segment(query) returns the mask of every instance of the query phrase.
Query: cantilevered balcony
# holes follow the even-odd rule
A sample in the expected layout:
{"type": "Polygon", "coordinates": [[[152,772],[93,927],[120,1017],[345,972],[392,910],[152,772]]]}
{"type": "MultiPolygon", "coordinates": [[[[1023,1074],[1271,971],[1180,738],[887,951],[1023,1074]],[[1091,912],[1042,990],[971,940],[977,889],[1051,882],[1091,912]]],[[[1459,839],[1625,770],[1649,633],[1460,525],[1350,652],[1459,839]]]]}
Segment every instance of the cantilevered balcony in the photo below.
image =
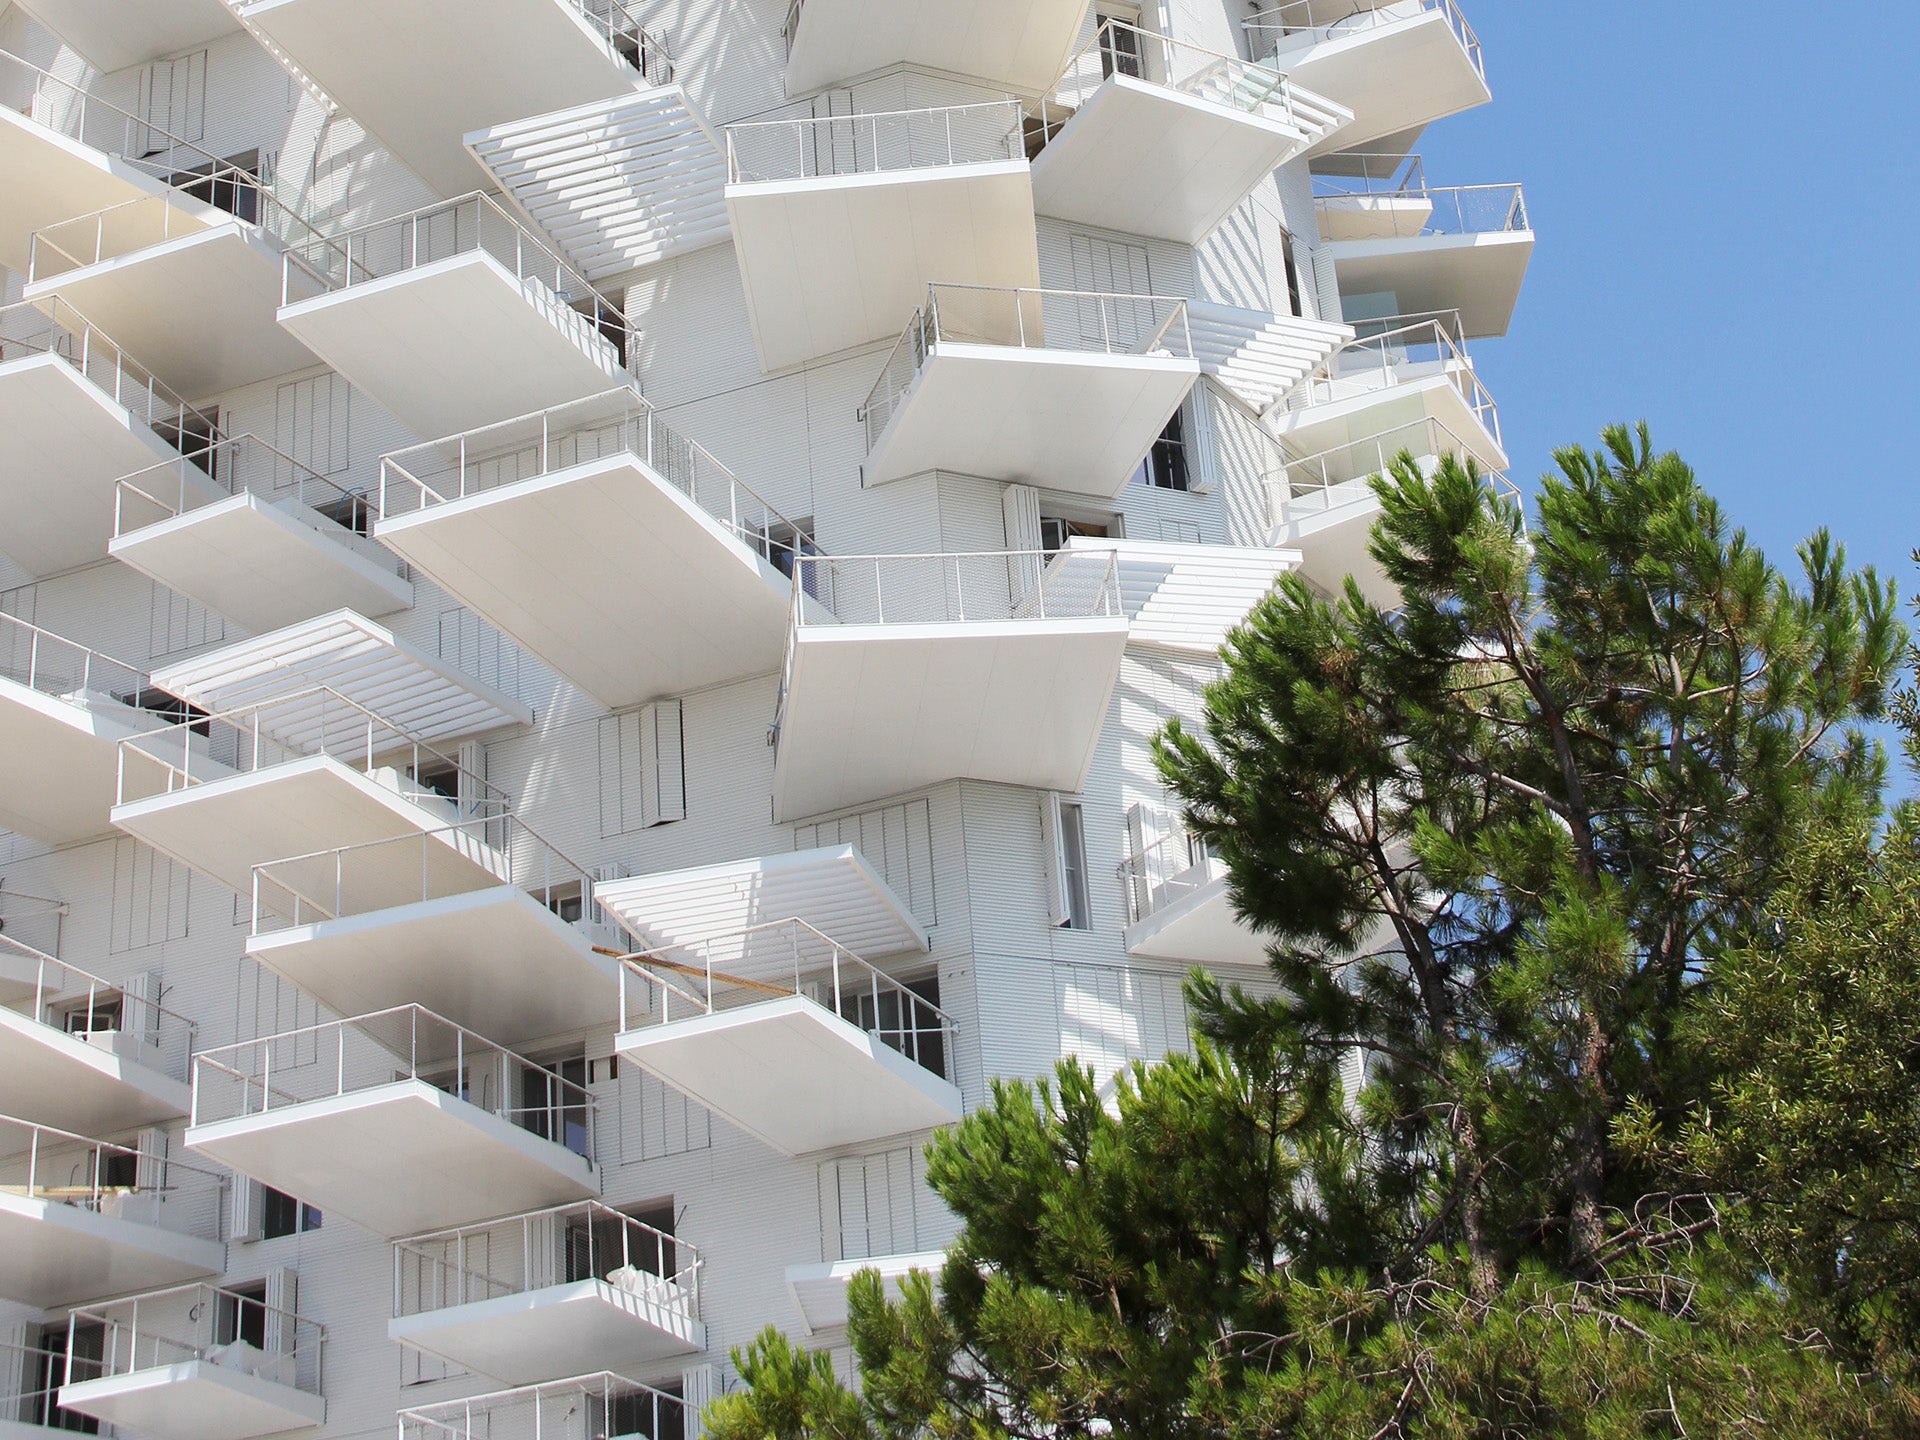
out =
{"type": "MultiPolygon", "coordinates": [[[[1338,594],[1351,574],[1369,600],[1389,608],[1399,605],[1399,596],[1369,553],[1370,535],[1381,508],[1371,482],[1374,476],[1385,475],[1399,455],[1410,455],[1422,473],[1432,474],[1447,454],[1478,459],[1474,445],[1431,417],[1411,421],[1357,441],[1297,457],[1284,453],[1265,478],[1270,543],[1295,549],[1301,554],[1301,573],[1326,593],[1338,594]]],[[[1499,472],[1489,472],[1497,489],[1515,496],[1518,491],[1499,472]]]]}
{"type": "Polygon", "coordinates": [[[1190,46],[1109,18],[1030,115],[1029,145],[1037,148],[1031,178],[1038,213],[1082,224],[1191,244],[1202,241],[1281,165],[1343,131],[1350,112],[1274,68],[1190,46]]]}
{"type": "Polygon", "coordinates": [[[578,1369],[653,1369],[664,1359],[705,1351],[708,1339],[700,1315],[700,1255],[683,1240],[596,1201],[412,1237],[394,1244],[395,1308],[388,1335],[398,1343],[508,1384],[521,1384],[578,1369]]]}
{"type": "Polygon", "coordinates": [[[490,885],[506,865],[482,828],[461,828],[467,820],[496,820],[507,812],[507,797],[456,759],[336,690],[321,688],[282,696],[242,710],[187,720],[122,742],[113,825],[241,894],[251,889],[254,865],[312,850],[317,842],[331,849],[405,837],[417,847],[428,836],[426,868],[438,884],[490,885]]]}
{"type": "Polygon", "coordinates": [[[138,1146],[112,1143],[0,1116],[0,1298],[42,1310],[196,1280],[223,1272],[226,1252],[222,1240],[224,1176],[166,1152],[166,1141],[155,1132],[138,1146]]]}
{"type": "Polygon", "coordinates": [[[1244,22],[1252,55],[1350,110],[1355,118],[1346,130],[1317,146],[1316,153],[1365,147],[1410,150],[1424,126],[1491,100],[1480,43],[1454,0],[1285,0],[1244,22]]]}
{"type": "Polygon", "coordinates": [[[183,1118],[188,1111],[187,1063],[194,1039],[195,1025],[154,998],[159,986],[145,976],[133,985],[117,985],[0,934],[0,1073],[7,1075],[8,1107],[24,1118],[97,1134],[118,1133],[164,1120],[183,1118]]]}
{"type": "Polygon", "coordinates": [[[375,617],[412,607],[414,591],[397,558],[369,538],[372,506],[364,492],[349,491],[251,434],[222,439],[126,475],[118,482],[109,555],[258,634],[344,608],[375,617]]]}
{"type": "Polygon", "coordinates": [[[321,1385],[326,1334],[322,1326],[257,1295],[196,1283],[78,1308],[70,1317],[65,1376],[57,1397],[60,1408],[154,1440],[243,1440],[320,1426],[327,1416],[321,1385]],[[98,1338],[98,1359],[89,1353],[98,1338]]]}
{"type": "MultiPolygon", "coordinates": [[[[0,307],[0,431],[8,440],[0,455],[0,547],[30,575],[46,576],[104,559],[112,526],[114,483],[121,475],[171,460],[211,439],[215,421],[190,406],[68,304],[55,298],[0,307]]],[[[182,472],[178,487],[197,502],[217,493],[205,471],[182,472]]]]}
{"type": "Polygon", "coordinates": [[[1266,942],[1236,914],[1228,892],[1227,871],[1202,839],[1191,832],[1179,811],[1140,803],[1129,810],[1127,852],[1118,872],[1127,902],[1126,948],[1129,954],[1150,959],[1211,966],[1264,967],[1267,962],[1266,942]]]}
{"type": "Polygon", "coordinates": [[[433,189],[444,196],[470,190],[482,177],[461,143],[463,135],[501,123],[561,110],[622,92],[671,82],[672,62],[658,40],[642,29],[628,0],[470,0],[453,12],[437,0],[229,0],[241,17],[433,189]]]}
{"type": "Polygon", "coordinates": [[[1083,783],[1109,705],[1128,631],[1116,565],[1067,564],[1039,552],[848,557],[801,557],[804,592],[830,598],[832,613],[812,604],[794,608],[777,730],[775,817],[786,822],[961,777],[1073,792],[1083,783]]]}
{"type": "Polygon", "coordinates": [[[1372,174],[1315,177],[1316,205],[1322,239],[1335,266],[1340,291],[1349,308],[1388,309],[1397,314],[1458,312],[1467,339],[1506,334],[1536,241],[1518,184],[1429,189],[1417,156],[1379,178],[1372,174]]]}
{"type": "Polygon", "coordinates": [[[28,0],[19,7],[52,31],[105,75],[160,58],[180,55],[240,30],[233,13],[222,0],[144,0],[135,6],[104,6],[97,0],[28,0]]]}
{"type": "Polygon", "coordinates": [[[337,1013],[362,1013],[414,1002],[509,1045],[602,1024],[618,985],[614,956],[630,948],[611,923],[596,922],[591,906],[592,878],[515,816],[507,815],[454,827],[262,863],[253,871],[251,956],[337,1013]]]}
{"type": "Polygon", "coordinates": [[[923,1130],[959,1120],[962,1097],[950,1079],[955,1024],[939,1007],[801,921],[788,919],[738,934],[636,954],[623,961],[617,1053],[784,1154],[796,1155],[923,1130]]]}
{"type": "Polygon", "coordinates": [[[946,108],[753,122],[729,126],[727,204],[752,327],[763,366],[769,373],[897,336],[935,281],[998,287],[1036,287],[1039,281],[1033,184],[1024,141],[1026,118],[1021,101],[1009,100],[946,108]]]}
{"type": "Polygon", "coordinates": [[[787,1266],[785,1273],[786,1286],[799,1314],[804,1333],[809,1336],[845,1327],[849,1318],[849,1288],[854,1276],[867,1269],[878,1273],[892,1299],[899,1297],[901,1283],[916,1271],[928,1273],[938,1281],[947,1258],[942,1250],[787,1266]]]}
{"type": "Polygon", "coordinates": [[[577,1377],[399,1411],[399,1440],[669,1440],[685,1432],[692,1417],[681,1397],[611,1373],[577,1377]]]}
{"type": "MultiPolygon", "coordinates": [[[[601,393],[627,379],[628,326],[620,311],[493,198],[475,193],[288,252],[281,324],[416,434],[447,435],[601,393]]],[[[567,8],[557,0],[525,0],[551,9],[567,8]]],[[[355,47],[367,44],[364,32],[352,33],[355,47]]]]}
{"type": "Polygon", "coordinates": [[[135,668],[8,615],[0,614],[0,826],[50,845],[68,844],[111,833],[119,742],[163,727],[165,720],[124,702],[149,692],[149,679],[135,668]]]}
{"type": "Polygon", "coordinates": [[[815,547],[705,450],[672,430],[631,387],[622,387],[606,394],[387,456],[383,463],[376,537],[450,594],[612,709],[779,669],[791,598],[792,555],[815,547]]]}
{"type": "Polygon", "coordinates": [[[1090,0],[790,0],[785,29],[787,47],[786,94],[797,98],[881,70],[903,65],[970,77],[1023,94],[1040,94],[1058,77],[1082,31],[1090,0]]]}
{"type": "Polygon", "coordinates": [[[599,1190],[594,1103],[586,1088],[414,1005],[198,1053],[194,1061],[194,1114],[185,1142],[198,1153],[386,1237],[476,1222],[506,1210],[529,1210],[594,1198],[599,1190]]]}
{"type": "Polygon", "coordinates": [[[1183,300],[1159,297],[934,285],[902,335],[861,411],[869,442],[862,480],[870,486],[938,469],[1106,497],[1117,494],[1200,377],[1183,300]]]}

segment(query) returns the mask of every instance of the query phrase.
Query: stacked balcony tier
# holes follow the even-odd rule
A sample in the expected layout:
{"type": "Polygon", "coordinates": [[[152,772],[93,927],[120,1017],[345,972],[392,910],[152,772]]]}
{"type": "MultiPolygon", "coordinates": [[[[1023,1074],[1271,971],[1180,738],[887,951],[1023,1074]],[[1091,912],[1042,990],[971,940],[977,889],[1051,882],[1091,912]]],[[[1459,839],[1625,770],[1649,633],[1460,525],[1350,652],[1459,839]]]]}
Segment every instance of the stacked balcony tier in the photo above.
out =
{"type": "Polygon", "coordinates": [[[695,1419],[680,1396],[608,1372],[478,1395],[472,1398],[401,1410],[398,1419],[400,1440],[660,1440],[685,1433],[695,1419]]]}

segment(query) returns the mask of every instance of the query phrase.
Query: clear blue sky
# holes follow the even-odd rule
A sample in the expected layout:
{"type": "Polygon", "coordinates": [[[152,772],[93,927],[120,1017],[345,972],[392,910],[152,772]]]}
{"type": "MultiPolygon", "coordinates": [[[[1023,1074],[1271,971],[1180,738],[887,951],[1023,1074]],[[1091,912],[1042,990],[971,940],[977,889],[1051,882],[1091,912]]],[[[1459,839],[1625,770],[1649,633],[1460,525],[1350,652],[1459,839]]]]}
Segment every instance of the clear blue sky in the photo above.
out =
{"type": "Polygon", "coordinates": [[[1476,345],[1476,362],[1499,404],[1516,482],[1528,487],[1564,443],[1592,443],[1606,421],[1648,419],[1658,446],[1680,450],[1730,512],[1777,561],[1791,561],[1793,544],[1821,524],[1913,594],[1920,577],[1906,557],[1920,542],[1920,473],[1911,421],[1920,411],[1920,170],[1912,156],[1920,119],[1920,5],[1904,0],[1843,10],[1783,3],[1658,5],[1621,0],[1461,0],[1485,47],[1494,104],[1430,127],[1421,145],[1430,184],[1523,181],[1539,241],[1511,335],[1476,345]]]}

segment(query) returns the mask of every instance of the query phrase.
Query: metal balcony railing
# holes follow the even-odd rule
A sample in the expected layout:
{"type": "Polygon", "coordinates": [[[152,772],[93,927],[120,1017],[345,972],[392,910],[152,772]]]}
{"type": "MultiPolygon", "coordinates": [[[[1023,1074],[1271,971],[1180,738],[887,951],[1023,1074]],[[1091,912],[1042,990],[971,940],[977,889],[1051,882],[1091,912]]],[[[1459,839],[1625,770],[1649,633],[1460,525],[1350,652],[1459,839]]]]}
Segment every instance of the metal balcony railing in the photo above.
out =
{"type": "Polygon", "coordinates": [[[926,363],[942,342],[1075,352],[1191,359],[1194,353],[1186,300],[1158,296],[934,284],[891,352],[859,415],[866,427],[869,451],[876,445],[926,363]]]}
{"type": "Polygon", "coordinates": [[[1126,857],[1117,869],[1127,901],[1129,925],[1136,924],[1224,876],[1224,866],[1216,861],[1205,841],[1188,829],[1183,816],[1177,811],[1142,805],[1131,814],[1126,857]]]}
{"type": "Polygon", "coordinates": [[[788,521],[700,445],[671,428],[636,390],[624,385],[602,394],[383,456],[377,517],[387,521],[604,458],[628,454],[700,507],[708,515],[788,572],[792,552],[815,553],[812,537],[788,521]]]}
{"type": "Polygon", "coordinates": [[[826,117],[803,117],[736,123],[727,127],[728,176],[732,185],[875,175],[1025,159],[1023,103],[1013,99],[967,105],[826,117]]]}
{"type": "Polygon", "coordinates": [[[1523,189],[1518,183],[1435,188],[1428,186],[1420,156],[1411,156],[1389,169],[1390,156],[1356,156],[1358,173],[1314,176],[1315,208],[1324,215],[1343,209],[1365,209],[1375,227],[1389,227],[1393,238],[1518,233],[1531,231],[1523,189]]]}
{"type": "Polygon", "coordinates": [[[684,1433],[688,1408],[681,1398],[611,1373],[605,1372],[398,1411],[398,1440],[555,1440],[662,1440],[684,1433]]]}
{"type": "Polygon", "coordinates": [[[585,1088],[420,1006],[405,1006],[200,1052],[194,1058],[193,1125],[199,1127],[238,1119],[288,1114],[303,1106],[416,1080],[593,1162],[596,1154],[596,1104],[585,1088]]]}
{"type": "MultiPolygon", "coordinates": [[[[1360,498],[1344,488],[1386,473],[1402,454],[1412,457],[1425,472],[1435,469],[1444,455],[1469,453],[1469,447],[1445,425],[1433,418],[1422,418],[1360,440],[1287,462],[1283,468],[1263,476],[1269,524],[1274,525],[1360,498]]],[[[1489,477],[1497,490],[1516,498],[1520,491],[1502,474],[1489,477]]]]}
{"type": "Polygon", "coordinates": [[[1387,391],[1393,387],[1444,376],[1497,445],[1501,438],[1497,405],[1476,373],[1462,337],[1464,328],[1457,313],[1418,317],[1395,317],[1356,324],[1357,338],[1341,348],[1280,403],[1285,411],[1298,411],[1387,391]]]}
{"type": "Polygon", "coordinates": [[[48,1030],[50,1043],[90,1046],[184,1082],[197,1030],[195,1022],[161,1004],[156,998],[128,992],[124,987],[40,951],[7,934],[0,934],[0,976],[24,993],[7,1007],[26,1015],[48,1030]]]}
{"type": "Polygon", "coordinates": [[[193,1284],[85,1306],[71,1312],[64,1383],[129,1376],[199,1361],[316,1396],[322,1395],[325,1327],[284,1308],[269,1305],[260,1297],[208,1284],[193,1284]],[[82,1340],[82,1332],[91,1328],[102,1337],[97,1359],[82,1340]]]}
{"type": "Polygon", "coordinates": [[[1484,81],[1486,73],[1482,45],[1455,0],[1287,0],[1283,3],[1261,10],[1242,23],[1251,49],[1255,55],[1272,56],[1277,49],[1292,50],[1299,46],[1347,37],[1433,13],[1441,14],[1474,68],[1484,81]]]}
{"type": "Polygon", "coordinates": [[[687,1323],[699,1322],[701,1259],[697,1250],[684,1240],[598,1202],[585,1202],[407,1238],[394,1244],[394,1317],[405,1318],[597,1279],[666,1314],[687,1323]]]}
{"type": "Polygon", "coordinates": [[[44,694],[85,706],[129,700],[150,689],[147,675],[135,667],[49,632],[14,616],[0,613],[0,677],[44,694]]]}
{"type": "Polygon", "coordinates": [[[674,62],[665,44],[642,27],[626,0],[569,0],[610,52],[629,63],[651,86],[665,86],[674,82],[674,62]]]}
{"type": "Polygon", "coordinates": [[[601,356],[612,373],[627,372],[637,355],[633,332],[621,310],[491,196],[473,193],[345,232],[316,245],[289,247],[283,261],[282,304],[398,276],[428,265],[471,254],[487,254],[519,283],[526,300],[587,353],[601,356]]]}
{"type": "Polygon", "coordinates": [[[948,1079],[957,1023],[937,1006],[858,957],[800,919],[790,919],[699,942],[636,953],[622,959],[619,1025],[622,1031],[649,1028],[800,995],[934,1073],[948,1079]]]}
{"type": "MultiPolygon", "coordinates": [[[[67,1355],[56,1345],[45,1339],[25,1344],[0,1339],[0,1376],[8,1377],[0,1382],[0,1424],[40,1427],[49,1432],[76,1431],[83,1433],[91,1422],[58,1408],[57,1396],[68,1372],[67,1355]]],[[[76,1379],[96,1378],[97,1365],[82,1357],[71,1368],[76,1379]]]]}
{"type": "Polygon", "coordinates": [[[215,418],[191,406],[70,305],[55,295],[0,308],[0,363],[9,363],[47,354],[67,362],[113,402],[179,449],[219,434],[215,418]]]}
{"type": "Polygon", "coordinates": [[[1091,552],[1073,552],[1078,564],[1066,564],[1067,552],[1012,551],[872,556],[800,556],[794,620],[796,627],[842,624],[883,625],[965,624],[1017,620],[1060,620],[1124,616],[1117,554],[1092,555],[1105,563],[1087,564],[1091,552]],[[831,609],[799,603],[802,595],[831,596],[831,609]]]}
{"type": "Polygon", "coordinates": [[[64,1206],[131,1223],[147,1225],[189,1238],[218,1241],[224,1238],[222,1228],[226,1176],[158,1150],[108,1143],[0,1114],[0,1194],[64,1206]]]}
{"type": "Polygon", "coordinates": [[[0,932],[31,947],[40,953],[57,956],[60,952],[65,921],[72,909],[69,902],[10,888],[0,882],[0,932]]]}

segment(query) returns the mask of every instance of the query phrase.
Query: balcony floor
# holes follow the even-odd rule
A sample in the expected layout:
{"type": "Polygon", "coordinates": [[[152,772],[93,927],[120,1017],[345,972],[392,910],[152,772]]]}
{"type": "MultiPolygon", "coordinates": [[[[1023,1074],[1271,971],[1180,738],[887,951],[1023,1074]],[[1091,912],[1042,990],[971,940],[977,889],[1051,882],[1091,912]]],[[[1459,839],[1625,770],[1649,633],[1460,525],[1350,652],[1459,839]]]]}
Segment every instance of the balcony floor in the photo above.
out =
{"type": "Polygon", "coordinates": [[[1424,236],[1345,241],[1328,245],[1343,296],[1394,295],[1393,313],[1425,314],[1458,310],[1466,339],[1501,337],[1507,334],[1536,242],[1531,231],[1457,236],[1424,236]]]}
{"type": "Polygon", "coordinates": [[[136,1049],[137,1037],[109,1031],[97,1040],[76,1038],[12,1010],[0,1009],[0,1073],[7,1077],[9,1111],[24,1118],[79,1134],[120,1134],[143,1125],[184,1117],[190,1108],[190,1087],[163,1072],[157,1047],[136,1049]],[[151,1064],[127,1057],[110,1047],[118,1044],[138,1055],[152,1048],[151,1064]]]}
{"type": "Polygon", "coordinates": [[[956,1123],[962,1111],[961,1093],[950,1083],[804,997],[794,996],[622,1033],[615,1039],[616,1052],[782,1153],[795,1156],[956,1123]]]}
{"type": "Polygon", "coordinates": [[[32,234],[53,225],[163,192],[159,182],[131,164],[50,130],[10,106],[0,107],[0,174],[8,177],[0,192],[0,265],[24,275],[28,270],[32,234]]]}
{"type": "MultiPolygon", "coordinates": [[[[226,1248],[218,1242],[181,1235],[154,1225],[0,1190],[0,1298],[40,1309],[51,1309],[104,1298],[172,1287],[223,1273],[226,1248]]],[[[132,1195],[105,1202],[132,1215],[154,1203],[151,1195],[132,1195]]]]}
{"type": "Polygon", "coordinates": [[[1054,84],[1079,40],[1089,0],[807,0],[786,68],[786,94],[798,98],[862,75],[903,64],[977,78],[1022,94],[1041,94],[1054,84]]]}
{"type": "Polygon", "coordinates": [[[618,454],[379,523],[377,537],[456,598],[612,710],[780,669],[791,603],[790,582],[734,533],[631,454],[618,454]]]}
{"type": "Polygon", "coordinates": [[[1427,10],[1372,28],[1359,28],[1316,41],[1308,37],[1290,37],[1278,53],[1256,57],[1287,72],[1293,81],[1350,109],[1354,121],[1315,147],[1311,154],[1363,149],[1386,139],[1409,147],[1425,125],[1489,102],[1492,94],[1441,12],[1427,10]]]}
{"type": "Polygon", "coordinates": [[[117,793],[118,740],[160,727],[163,722],[99,693],[62,700],[0,677],[0,804],[0,826],[50,845],[64,845],[112,833],[110,814],[117,793]]]}
{"type": "Polygon", "coordinates": [[[161,57],[179,55],[235,32],[240,27],[223,0],[144,0],[133,6],[102,6],[98,0],[26,0],[21,6],[106,75],[161,57]]]}
{"type": "Polygon", "coordinates": [[[244,1440],[324,1425],[327,1407],[323,1398],[261,1377],[197,1359],[64,1386],[57,1397],[61,1407],[158,1440],[244,1440]]]}

